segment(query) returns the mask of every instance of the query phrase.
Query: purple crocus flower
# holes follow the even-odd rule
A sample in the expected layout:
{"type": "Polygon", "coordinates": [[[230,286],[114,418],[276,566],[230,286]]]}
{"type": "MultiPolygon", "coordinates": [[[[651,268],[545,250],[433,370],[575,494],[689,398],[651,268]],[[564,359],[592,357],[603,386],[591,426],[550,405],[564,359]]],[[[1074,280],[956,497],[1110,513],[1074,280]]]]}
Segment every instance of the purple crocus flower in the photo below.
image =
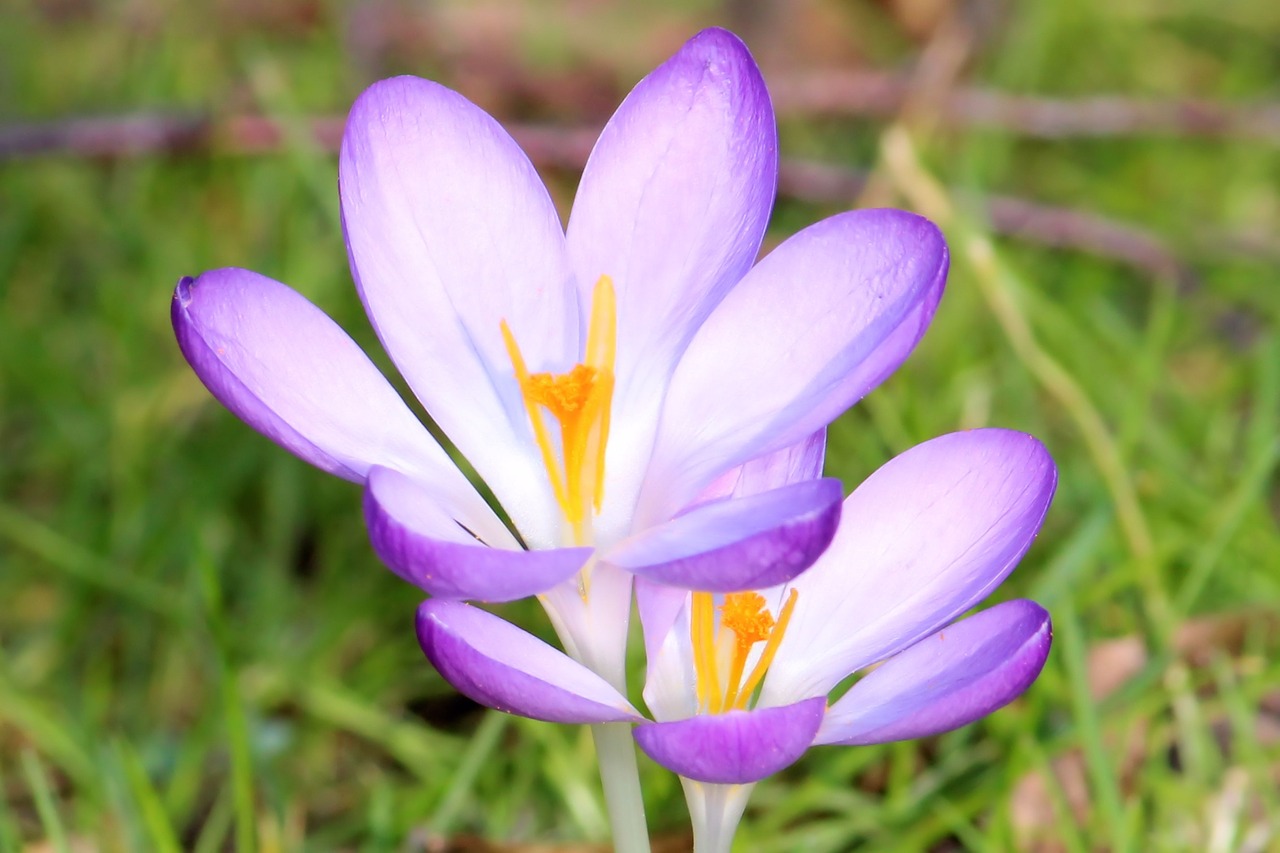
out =
{"type": "Polygon", "coordinates": [[[780,584],[808,566],[831,540],[840,510],[839,487],[829,479],[793,482],[737,500],[696,501],[738,465],[804,441],[886,377],[915,346],[931,318],[945,282],[948,254],[939,230],[921,217],[890,210],[846,212],[801,231],[754,266],[775,194],[777,159],[775,119],[760,73],[742,43],[728,31],[704,30],[638,85],[606,126],[586,166],[566,231],[529,160],[497,122],[455,91],[406,76],[377,83],[358,98],[346,124],[339,164],[341,210],[351,267],[361,299],[384,348],[431,417],[492,492],[512,524],[504,524],[352,340],[319,309],[285,285],[244,269],[217,269],[178,283],[172,319],[183,354],[214,395],[249,424],[316,467],[364,485],[364,511],[375,551],[395,572],[440,599],[501,601],[538,594],[572,656],[619,684],[633,577],[721,592],[780,584]]]}
{"type": "MultiPolygon", "coordinates": [[[[640,723],[634,734],[644,752],[683,777],[700,851],[726,850],[754,782],[793,763],[810,745],[879,743],[934,735],[967,724],[1007,704],[1035,681],[1052,642],[1049,615],[1035,602],[1014,599],[955,622],[994,590],[1018,563],[1039,530],[1056,486],[1056,470],[1043,445],[1028,435],[997,428],[944,435],[909,450],[883,466],[847,497],[834,542],[811,568],[788,582],[750,592],[683,591],[641,580],[638,597],[649,659],[644,697],[654,721],[640,723]],[[833,702],[831,693],[851,674],[880,663],[833,702]]],[[[560,721],[637,720],[638,714],[625,698],[594,679],[564,658],[553,667],[551,649],[510,625],[498,632],[498,617],[456,603],[428,601],[419,608],[418,631],[424,650],[439,670],[465,693],[491,706],[534,717],[560,721]]],[[[819,439],[744,465],[730,491],[739,495],[819,473],[822,457],[819,439]]]]}

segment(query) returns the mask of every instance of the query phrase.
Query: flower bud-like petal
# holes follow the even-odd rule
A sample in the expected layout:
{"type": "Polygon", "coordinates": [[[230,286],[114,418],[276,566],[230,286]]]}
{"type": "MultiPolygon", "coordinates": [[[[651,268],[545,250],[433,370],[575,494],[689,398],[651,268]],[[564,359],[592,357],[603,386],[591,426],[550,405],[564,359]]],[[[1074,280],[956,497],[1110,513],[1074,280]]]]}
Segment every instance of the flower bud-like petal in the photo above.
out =
{"type": "Polygon", "coordinates": [[[815,697],[792,705],[692,717],[674,722],[644,724],[635,729],[635,739],[650,758],[684,777],[707,783],[744,784],[757,781],[794,763],[812,743],[822,721],[826,697],[815,697]]]}
{"type": "Polygon", "coordinates": [[[655,582],[701,591],[728,592],[763,588],[787,582],[813,564],[831,542],[839,523],[841,503],[840,482],[830,478],[800,482],[746,497],[709,502],[621,543],[604,556],[604,561],[655,582]]]}
{"type": "Polygon", "coordinates": [[[549,722],[588,724],[592,723],[638,721],[639,713],[605,680],[550,645],[486,611],[458,602],[435,599],[420,604],[416,622],[419,641],[427,657],[442,675],[464,695],[491,708],[549,722]]]}

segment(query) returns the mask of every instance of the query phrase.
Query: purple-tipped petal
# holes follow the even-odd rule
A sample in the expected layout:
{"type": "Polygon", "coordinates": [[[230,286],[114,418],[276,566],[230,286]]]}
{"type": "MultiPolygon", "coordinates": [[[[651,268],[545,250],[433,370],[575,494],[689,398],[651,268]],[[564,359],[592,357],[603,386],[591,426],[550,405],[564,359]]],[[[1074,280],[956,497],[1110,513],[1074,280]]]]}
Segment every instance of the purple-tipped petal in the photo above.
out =
{"type": "Polygon", "coordinates": [[[547,192],[525,155],[498,123],[459,94],[425,79],[402,77],[375,83],[358,98],[348,118],[338,167],[343,219],[352,268],[364,305],[387,351],[430,414],[490,486],[531,544],[550,545],[559,530],[554,501],[538,456],[501,331],[502,320],[508,323],[531,371],[564,371],[580,358],[578,307],[559,219],[547,192]]]}
{"type": "Polygon", "coordinates": [[[492,614],[460,602],[432,599],[419,606],[416,624],[420,644],[431,663],[458,690],[475,701],[495,709],[545,721],[567,723],[633,722],[643,719],[621,694],[596,674],[543,641],[492,614]]]}
{"type": "Polygon", "coordinates": [[[862,210],[837,215],[801,231],[767,256],[726,297],[694,337],[672,377],[651,462],[639,500],[640,519],[666,518],[727,468],[801,440],[830,422],[890,374],[906,357],[924,333],[942,293],[949,255],[940,231],[926,219],[897,210],[862,210]]]}
{"type": "Polygon", "coordinates": [[[372,466],[379,465],[403,471],[433,484],[433,496],[452,514],[484,536],[502,531],[500,522],[356,343],[321,310],[288,286],[248,270],[227,268],[180,280],[173,297],[171,316],[179,347],[197,375],[219,401],[249,425],[316,467],[349,480],[363,482],[372,466]]]}
{"type": "Polygon", "coordinates": [[[569,252],[584,300],[601,274],[613,277],[622,322],[618,338],[619,360],[636,369],[655,360],[671,363],[712,308],[747,271],[756,258],[772,208],[777,178],[777,137],[772,107],[761,75],[743,42],[723,29],[707,29],[695,36],[634,88],[605,127],[583,171],[566,234],[569,252]]]}
{"type": "Polygon", "coordinates": [[[840,520],[841,484],[832,478],[801,482],[742,498],[729,498],[703,504],[666,523],[641,532],[607,552],[601,560],[650,580],[690,590],[730,592],[768,587],[787,582],[813,564],[830,543],[840,520]]]}
{"type": "Polygon", "coordinates": [[[846,499],[840,530],[822,558],[791,585],[799,592],[796,608],[761,694],[771,705],[829,690],[850,673],[888,657],[938,630],[986,597],[1011,572],[1037,534],[1055,490],[1056,470],[1045,448],[1031,436],[1007,430],[986,429],[943,435],[909,450],[882,466],[846,499]]]}
{"type": "Polygon", "coordinates": [[[826,445],[826,429],[822,428],[798,443],[756,458],[721,475],[709,486],[700,493],[693,503],[697,504],[723,497],[744,497],[777,488],[795,482],[819,478],[822,474],[826,445]]]}
{"type": "MultiPolygon", "coordinates": [[[[656,710],[649,697],[650,685],[661,675],[657,669],[664,643],[691,597],[687,590],[658,583],[639,577],[635,584],[635,597],[636,607],[641,623],[645,649],[646,671],[645,700],[656,720],[664,720],[687,716],[694,712],[691,708],[663,715],[656,710]]],[[[690,680],[685,673],[691,673],[684,658],[689,658],[690,654],[681,654],[680,659],[680,674],[671,678],[669,683],[653,689],[681,692],[681,688],[676,685],[686,686],[690,680]]]]}
{"type": "Polygon", "coordinates": [[[602,273],[612,277],[618,298],[617,382],[613,404],[613,435],[609,451],[606,515],[630,512],[652,441],[656,416],[669,376],[692,335],[727,291],[742,278],[756,258],[771,211],[776,187],[777,161],[776,127],[772,107],[759,71],[742,41],[723,29],[708,29],[698,34],[636,86],[606,126],[585,167],[567,228],[569,255],[584,302],[602,273]]]}
{"type": "Polygon", "coordinates": [[[635,728],[634,735],[641,749],[656,762],[684,777],[707,783],[744,784],[757,781],[794,763],[812,743],[822,721],[825,707],[825,697],[815,697],[790,705],[691,717],[681,721],[643,724],[635,728]]]}
{"type": "Polygon", "coordinates": [[[632,574],[597,561],[584,570],[584,577],[573,582],[559,584],[538,597],[568,653],[613,684],[624,684],[626,679],[626,653],[632,603],[632,574]]]}
{"type": "Polygon", "coordinates": [[[1003,707],[1027,689],[1040,673],[1050,648],[1052,631],[1049,614],[1034,602],[1015,599],[953,624],[893,657],[855,684],[850,691],[829,709],[815,743],[861,745],[924,737],[956,729],[1003,707]]]}
{"type": "Polygon", "coordinates": [[[384,563],[405,580],[438,597],[503,602],[543,593],[579,572],[594,551],[590,547],[525,551],[508,534],[498,541],[483,542],[459,525],[432,499],[430,491],[420,483],[396,471],[377,467],[370,471],[364,498],[364,512],[373,548],[384,563]]]}

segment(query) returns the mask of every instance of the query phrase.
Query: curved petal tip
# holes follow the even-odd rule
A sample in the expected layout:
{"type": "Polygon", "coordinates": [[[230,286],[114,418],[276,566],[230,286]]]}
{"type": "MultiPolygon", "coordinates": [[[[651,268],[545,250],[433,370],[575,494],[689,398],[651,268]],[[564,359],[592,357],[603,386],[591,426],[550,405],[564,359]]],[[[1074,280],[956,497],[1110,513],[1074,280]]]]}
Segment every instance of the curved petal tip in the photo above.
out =
{"type": "Polygon", "coordinates": [[[641,749],[653,760],[684,777],[703,782],[721,784],[745,784],[757,781],[794,763],[812,743],[822,721],[825,708],[825,697],[815,697],[791,705],[710,715],[701,715],[673,722],[641,724],[633,733],[641,749]]]}
{"type": "Polygon", "coordinates": [[[435,599],[424,602],[417,612],[416,627],[420,644],[428,659],[451,684],[469,698],[494,709],[551,722],[587,724],[606,722],[635,722],[643,719],[622,695],[599,676],[546,643],[487,611],[459,602],[435,599]]]}
{"type": "Polygon", "coordinates": [[[839,524],[841,509],[841,487],[838,480],[827,478],[793,483],[770,491],[739,498],[727,498],[703,504],[663,525],[644,531],[606,554],[604,561],[656,582],[694,590],[725,592],[765,588],[790,581],[814,563],[831,543],[839,524]]]}
{"type": "Polygon", "coordinates": [[[437,597],[495,602],[511,601],[545,592],[578,572],[591,556],[592,548],[573,548],[526,551],[518,548],[508,535],[498,542],[485,542],[459,524],[424,485],[397,471],[375,466],[370,472],[362,503],[372,546],[380,559],[402,578],[437,597]]]}

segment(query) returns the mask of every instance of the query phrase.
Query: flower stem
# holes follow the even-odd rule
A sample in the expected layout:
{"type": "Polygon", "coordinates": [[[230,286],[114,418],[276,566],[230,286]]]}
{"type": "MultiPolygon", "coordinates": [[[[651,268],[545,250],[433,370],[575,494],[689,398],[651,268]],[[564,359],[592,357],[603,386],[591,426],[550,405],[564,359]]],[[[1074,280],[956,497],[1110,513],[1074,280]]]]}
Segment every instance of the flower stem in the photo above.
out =
{"type": "Polygon", "coordinates": [[[606,723],[591,726],[599,764],[607,809],[612,827],[615,853],[649,853],[650,846],[634,746],[628,723],[606,723]]]}
{"type": "Polygon", "coordinates": [[[735,834],[754,784],[740,785],[707,784],[681,777],[681,781],[689,808],[693,832],[695,853],[730,853],[735,834]]]}

